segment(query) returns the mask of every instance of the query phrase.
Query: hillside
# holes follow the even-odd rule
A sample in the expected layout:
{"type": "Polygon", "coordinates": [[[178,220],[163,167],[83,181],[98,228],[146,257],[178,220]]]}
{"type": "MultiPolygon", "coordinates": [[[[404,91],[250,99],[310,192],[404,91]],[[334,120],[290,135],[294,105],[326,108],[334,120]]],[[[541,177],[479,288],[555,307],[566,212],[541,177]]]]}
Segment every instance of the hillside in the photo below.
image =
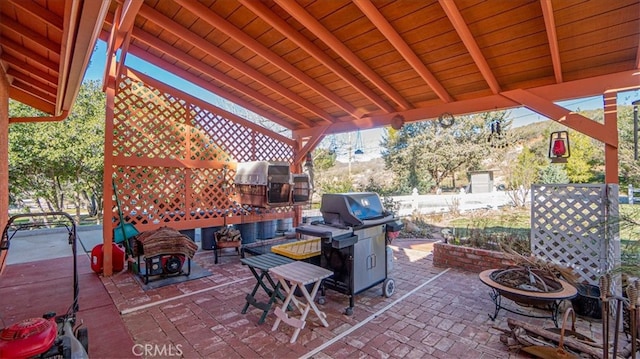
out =
{"type": "MultiPolygon", "coordinates": [[[[337,182],[346,181],[350,172],[353,183],[357,188],[361,188],[367,185],[373,177],[376,184],[383,186],[389,186],[393,183],[394,173],[385,169],[385,164],[383,159],[379,157],[364,161],[352,161],[351,164],[337,161],[333,167],[320,173],[316,172],[316,183],[327,181],[337,182]]],[[[515,137],[521,139],[521,143],[525,146],[530,146],[534,143],[540,141],[546,141],[542,136],[548,129],[562,126],[557,124],[552,121],[543,121],[510,129],[515,137]]],[[[507,154],[501,162],[496,162],[489,159],[485,164],[484,170],[494,170],[494,185],[504,183],[502,176],[503,169],[509,165],[522,149],[522,146],[515,146],[509,150],[507,154]]],[[[456,180],[456,187],[465,186],[468,182],[467,173],[458,173],[456,180]]],[[[446,186],[452,184],[443,184],[446,186]]]]}

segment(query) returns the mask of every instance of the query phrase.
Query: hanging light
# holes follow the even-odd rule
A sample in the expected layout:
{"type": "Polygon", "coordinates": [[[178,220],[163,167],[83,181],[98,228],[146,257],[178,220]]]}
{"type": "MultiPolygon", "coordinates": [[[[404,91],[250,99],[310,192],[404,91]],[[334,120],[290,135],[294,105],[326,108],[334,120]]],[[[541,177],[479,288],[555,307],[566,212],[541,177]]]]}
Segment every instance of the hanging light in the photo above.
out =
{"type": "Polygon", "coordinates": [[[353,152],[357,155],[361,155],[364,154],[363,147],[363,142],[360,131],[359,129],[357,132],[355,147],[355,152],[353,152]]]}
{"type": "Polygon", "coordinates": [[[336,153],[337,151],[337,144],[336,137],[337,136],[333,135],[331,137],[329,149],[329,154],[332,155],[336,153]]]}
{"type": "Polygon", "coordinates": [[[552,163],[566,163],[568,158],[570,157],[570,149],[568,133],[567,131],[558,131],[551,133],[550,137],[549,150],[549,157],[552,163]]]}

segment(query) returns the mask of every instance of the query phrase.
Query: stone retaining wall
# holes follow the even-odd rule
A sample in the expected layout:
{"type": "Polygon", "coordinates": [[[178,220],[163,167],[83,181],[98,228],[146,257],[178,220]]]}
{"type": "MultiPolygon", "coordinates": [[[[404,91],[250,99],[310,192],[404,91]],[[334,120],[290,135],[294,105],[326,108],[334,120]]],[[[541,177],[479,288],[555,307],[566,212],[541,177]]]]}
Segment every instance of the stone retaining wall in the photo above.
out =
{"type": "Polygon", "coordinates": [[[514,264],[513,262],[505,258],[502,252],[493,251],[482,249],[453,245],[440,242],[434,244],[433,257],[433,262],[434,266],[439,267],[455,268],[478,273],[486,269],[501,268],[514,264]]]}

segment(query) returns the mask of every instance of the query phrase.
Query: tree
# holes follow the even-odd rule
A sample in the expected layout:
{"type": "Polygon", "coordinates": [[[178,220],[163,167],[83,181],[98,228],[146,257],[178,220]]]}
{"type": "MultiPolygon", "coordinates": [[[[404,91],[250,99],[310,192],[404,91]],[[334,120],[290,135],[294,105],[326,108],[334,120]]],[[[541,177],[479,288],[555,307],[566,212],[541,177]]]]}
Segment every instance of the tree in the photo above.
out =
{"type": "Polygon", "coordinates": [[[634,138],[633,133],[634,129],[633,120],[633,106],[618,107],[619,145],[619,173],[621,178],[621,182],[627,184],[632,184],[635,186],[639,186],[640,182],[640,160],[636,160],[634,157],[634,138]]]}
{"type": "Polygon", "coordinates": [[[570,145],[570,157],[564,167],[570,183],[588,183],[595,177],[595,170],[599,164],[602,164],[603,152],[604,146],[600,143],[583,134],[576,131],[569,131],[570,145]],[[596,146],[596,141],[600,145],[596,146]]]}
{"type": "MultiPolygon", "coordinates": [[[[19,123],[11,125],[9,131],[9,150],[10,186],[12,197],[16,200],[27,198],[44,199],[44,206],[38,201],[43,211],[61,211],[70,197],[76,208],[76,215],[79,219],[81,197],[89,204],[89,212],[93,215],[101,214],[102,192],[102,178],[104,158],[104,132],[105,98],[97,81],[83,83],[71,114],[66,120],[59,122],[47,122],[19,123]]],[[[42,116],[42,114],[27,106],[13,101],[9,104],[11,117],[42,116]]]]}
{"type": "Polygon", "coordinates": [[[562,165],[556,164],[550,164],[541,170],[540,177],[540,182],[546,184],[565,184],[570,182],[569,178],[565,170],[562,165]]]}
{"type": "Polygon", "coordinates": [[[547,161],[543,158],[542,158],[526,147],[522,149],[515,162],[514,165],[510,166],[506,174],[507,180],[507,188],[509,196],[516,206],[525,206],[530,190],[532,184],[538,181],[538,175],[540,166],[547,161]]]}
{"type": "Polygon", "coordinates": [[[323,148],[319,148],[314,150],[312,155],[314,167],[317,170],[326,170],[334,166],[336,161],[337,156],[335,152],[332,153],[329,149],[323,148]]]}
{"type": "Polygon", "coordinates": [[[506,112],[488,112],[467,116],[457,117],[450,126],[444,126],[437,121],[427,121],[405,125],[402,129],[396,131],[392,129],[386,132],[381,144],[384,149],[383,156],[387,167],[395,172],[399,181],[398,185],[404,192],[410,192],[412,188],[417,188],[421,193],[430,190],[427,186],[433,184],[436,189],[440,188],[444,180],[448,178],[453,178],[456,171],[480,169],[483,161],[495,147],[509,147],[511,139],[503,135],[510,127],[512,121],[506,120],[506,112]],[[499,133],[495,132],[495,123],[501,124],[499,133]],[[490,123],[494,123],[494,132],[492,136],[490,123]]]}

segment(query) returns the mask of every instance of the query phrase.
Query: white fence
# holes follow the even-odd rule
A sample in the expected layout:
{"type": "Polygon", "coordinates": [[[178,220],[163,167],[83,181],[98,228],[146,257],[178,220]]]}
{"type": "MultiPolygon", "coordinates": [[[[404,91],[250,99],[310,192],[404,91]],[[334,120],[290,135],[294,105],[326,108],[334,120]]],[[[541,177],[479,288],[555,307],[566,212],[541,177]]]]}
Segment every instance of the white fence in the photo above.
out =
{"type": "Polygon", "coordinates": [[[630,204],[634,204],[635,200],[635,195],[636,193],[640,193],[640,189],[638,188],[633,188],[635,187],[631,184],[629,184],[628,187],[628,203],[630,204]]]}
{"type": "Polygon", "coordinates": [[[512,201],[507,192],[503,191],[497,191],[488,193],[479,193],[475,194],[471,193],[428,195],[421,195],[417,194],[404,196],[392,196],[393,201],[400,204],[398,215],[402,217],[411,215],[413,213],[429,214],[434,213],[448,212],[455,210],[462,212],[479,209],[488,208],[496,208],[507,205],[511,205],[512,201]]]}

